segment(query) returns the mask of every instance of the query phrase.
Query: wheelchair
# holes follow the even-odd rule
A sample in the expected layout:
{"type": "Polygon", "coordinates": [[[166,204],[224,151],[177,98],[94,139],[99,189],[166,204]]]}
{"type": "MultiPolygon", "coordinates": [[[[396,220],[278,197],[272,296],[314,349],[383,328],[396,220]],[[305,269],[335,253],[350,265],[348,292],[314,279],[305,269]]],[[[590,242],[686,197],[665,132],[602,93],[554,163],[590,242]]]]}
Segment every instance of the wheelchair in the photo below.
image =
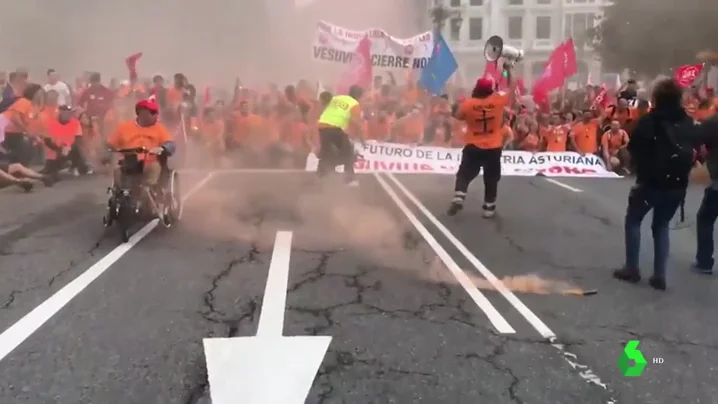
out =
{"type": "MultiPolygon", "coordinates": [[[[112,185],[108,189],[109,198],[103,223],[106,228],[117,223],[123,243],[129,241],[131,227],[138,222],[153,220],[154,216],[150,201],[145,198],[141,182],[141,177],[144,170],[144,161],[139,159],[139,155],[149,155],[149,150],[145,148],[132,148],[128,149],[114,150],[125,157],[120,162],[120,167],[123,177],[127,179],[123,184],[116,184],[113,177],[112,185]]],[[[169,168],[167,162],[168,156],[163,154],[158,157],[162,171],[158,184],[149,190],[158,209],[162,214],[161,224],[165,227],[170,227],[181,219],[183,205],[181,197],[178,172],[169,168]]]]}

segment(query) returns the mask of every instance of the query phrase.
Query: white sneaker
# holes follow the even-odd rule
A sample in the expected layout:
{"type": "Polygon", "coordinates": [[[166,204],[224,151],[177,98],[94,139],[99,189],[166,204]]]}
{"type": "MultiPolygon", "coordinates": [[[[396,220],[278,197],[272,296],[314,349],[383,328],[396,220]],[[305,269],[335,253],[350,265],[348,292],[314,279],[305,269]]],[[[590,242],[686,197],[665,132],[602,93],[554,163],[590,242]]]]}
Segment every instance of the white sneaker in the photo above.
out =
{"type": "Polygon", "coordinates": [[[485,218],[493,218],[496,212],[496,205],[494,204],[484,204],[483,207],[483,211],[482,216],[485,218]]]}

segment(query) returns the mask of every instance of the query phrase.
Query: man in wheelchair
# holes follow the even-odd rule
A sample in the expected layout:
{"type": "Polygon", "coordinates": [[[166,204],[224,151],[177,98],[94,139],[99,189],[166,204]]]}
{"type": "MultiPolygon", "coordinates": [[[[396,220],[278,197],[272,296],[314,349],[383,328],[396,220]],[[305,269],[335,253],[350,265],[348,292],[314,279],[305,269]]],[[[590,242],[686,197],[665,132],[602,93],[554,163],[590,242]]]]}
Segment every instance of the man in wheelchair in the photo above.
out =
{"type": "Polygon", "coordinates": [[[166,181],[160,181],[166,175],[168,170],[166,165],[167,157],[171,156],[176,150],[176,145],[166,127],[158,121],[159,108],[154,100],[141,100],[135,104],[136,118],[119,124],[115,132],[108,137],[107,143],[109,148],[114,151],[132,149],[141,149],[145,151],[130,153],[124,153],[123,160],[115,168],[113,173],[114,185],[114,190],[123,189],[133,189],[139,184],[144,200],[148,202],[154,216],[158,217],[165,224],[164,212],[159,207],[154,197],[155,191],[166,185],[166,181]]]}

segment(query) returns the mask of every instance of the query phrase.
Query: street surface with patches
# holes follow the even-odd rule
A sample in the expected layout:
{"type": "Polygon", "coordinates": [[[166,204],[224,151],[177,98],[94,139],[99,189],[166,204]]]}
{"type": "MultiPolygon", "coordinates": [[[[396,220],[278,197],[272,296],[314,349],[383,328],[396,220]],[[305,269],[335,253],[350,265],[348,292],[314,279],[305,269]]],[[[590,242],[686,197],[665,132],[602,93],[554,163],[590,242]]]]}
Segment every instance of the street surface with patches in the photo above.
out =
{"type": "MultiPolygon", "coordinates": [[[[363,174],[358,188],[349,188],[332,179],[321,185],[310,172],[219,171],[182,173],[182,189],[188,193],[182,222],[173,228],[141,227],[128,244],[120,245],[118,233],[101,227],[107,178],[73,179],[28,195],[10,189],[0,190],[0,309],[0,403],[57,404],[184,404],[222,402],[267,404],[257,397],[286,392],[286,403],[362,404],[373,403],[544,403],[548,404],[665,403],[718,403],[718,322],[713,309],[718,305],[718,287],[713,279],[688,270],[694,251],[694,218],[702,190],[690,189],[686,205],[687,223],[673,231],[667,292],[658,292],[643,283],[631,286],[611,279],[611,273],[623,260],[623,217],[630,179],[589,179],[505,178],[500,182],[498,213],[494,219],[481,219],[482,182],[473,183],[464,211],[450,219],[444,213],[453,190],[453,176],[363,174]],[[616,364],[627,342],[636,339],[648,363],[640,377],[624,377],[616,364]],[[304,392],[291,367],[308,367],[317,350],[321,364],[304,392]],[[565,289],[599,290],[594,296],[569,295],[565,289]],[[323,358],[322,339],[282,337],[332,337],[323,358]],[[209,352],[213,344],[244,347],[209,352]],[[532,275],[544,281],[511,278],[532,275]]],[[[644,279],[650,275],[652,252],[649,219],[644,228],[642,263],[644,279]]]]}

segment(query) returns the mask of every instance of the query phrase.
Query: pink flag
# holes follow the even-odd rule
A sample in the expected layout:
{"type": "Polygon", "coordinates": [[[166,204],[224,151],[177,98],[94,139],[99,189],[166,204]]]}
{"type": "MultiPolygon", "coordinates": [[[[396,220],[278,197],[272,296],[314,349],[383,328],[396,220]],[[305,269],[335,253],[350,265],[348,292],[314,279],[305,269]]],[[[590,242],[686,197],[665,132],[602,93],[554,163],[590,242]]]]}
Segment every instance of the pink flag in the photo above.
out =
{"type": "Polygon", "coordinates": [[[371,54],[371,41],[366,35],[359,43],[348,67],[341,75],[337,87],[337,94],[347,94],[349,89],[353,85],[357,85],[366,90],[371,86],[372,82],[373,72],[371,54]]]}

